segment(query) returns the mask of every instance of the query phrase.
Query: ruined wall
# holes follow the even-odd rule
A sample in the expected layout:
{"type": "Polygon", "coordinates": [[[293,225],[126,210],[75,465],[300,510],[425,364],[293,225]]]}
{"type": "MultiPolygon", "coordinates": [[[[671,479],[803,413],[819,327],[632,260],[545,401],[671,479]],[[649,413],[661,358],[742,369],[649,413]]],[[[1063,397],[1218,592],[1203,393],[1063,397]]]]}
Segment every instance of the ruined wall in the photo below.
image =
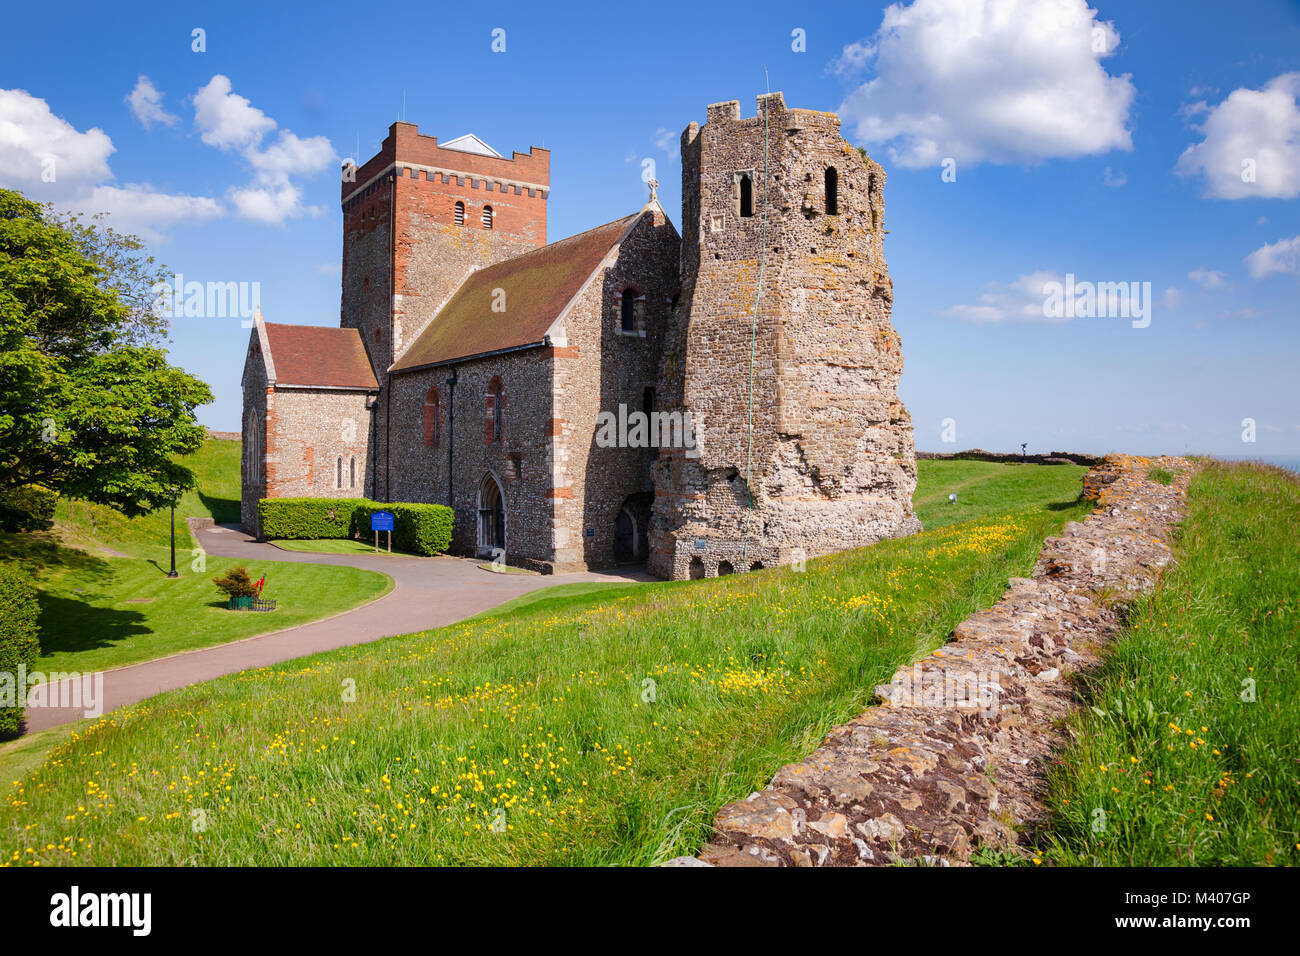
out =
{"type": "Polygon", "coordinates": [[[788,562],[795,548],[811,557],[918,530],[910,502],[916,479],[911,421],[896,392],[902,368],[901,343],[889,320],[893,293],[882,249],[884,171],[839,137],[839,118],[832,113],[786,108],[780,92],[758,97],[758,116],[741,120],[737,101],[711,105],[703,128],[691,123],[682,136],[683,186],[682,310],[664,353],[661,375],[665,405],[690,412],[701,423],[699,459],[672,452],[656,465],[650,570],[675,579],[788,562]],[[753,318],[761,272],[762,299],[753,318]]]}

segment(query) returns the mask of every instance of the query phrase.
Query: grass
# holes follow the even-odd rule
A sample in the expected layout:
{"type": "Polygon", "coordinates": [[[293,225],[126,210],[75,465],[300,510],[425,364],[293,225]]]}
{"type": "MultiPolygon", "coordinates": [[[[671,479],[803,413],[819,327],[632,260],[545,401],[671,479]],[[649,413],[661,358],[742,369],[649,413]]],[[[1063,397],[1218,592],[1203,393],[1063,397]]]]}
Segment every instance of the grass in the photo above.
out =
{"type": "MultiPolygon", "coordinates": [[[[0,808],[0,862],[93,865],[651,864],[699,848],[720,805],[765,785],[777,768],[814,750],[830,727],[859,713],[894,670],[944,642],[956,622],[1000,596],[1009,576],[1028,574],[1044,537],[1085,512],[1076,480],[1063,495],[1055,467],[1015,475],[1021,494],[1010,515],[996,511],[903,539],[810,562],[805,573],[774,569],[713,579],[554,593],[457,625],[300,659],[179,690],[118,711],[73,732],[43,766],[10,788],[0,808]],[[192,827],[196,809],[207,816],[206,830],[192,827]]],[[[1006,504],[1008,492],[994,472],[956,473],[973,495],[1006,504]]]]}
{"type": "Polygon", "coordinates": [[[1179,564],[1167,574],[1161,589],[1134,605],[1128,625],[1084,687],[1089,705],[1068,724],[1072,742],[1050,774],[1051,831],[1044,858],[1057,865],[1188,866],[1300,864],[1300,773],[1297,769],[1297,743],[1300,739],[1300,673],[1296,668],[1300,636],[1300,478],[1270,466],[1210,463],[1192,479],[1188,513],[1177,546],[1179,564]]]}
{"type": "Polygon", "coordinates": [[[335,614],[379,597],[391,589],[392,579],[376,572],[343,567],[260,561],[244,562],[199,554],[189,537],[185,516],[210,516],[218,520],[238,519],[239,441],[212,440],[186,461],[199,478],[199,489],[185,494],[177,510],[177,580],[165,577],[170,565],[168,510],[129,519],[108,508],[64,501],[57,506],[55,530],[32,534],[0,534],[0,561],[16,564],[34,576],[40,592],[42,653],[37,666],[42,671],[97,671],[228,642],[335,614]],[[210,579],[243,562],[255,579],[267,574],[266,596],[278,602],[274,612],[230,612],[210,579]]]}
{"type": "Polygon", "coordinates": [[[1086,467],[1070,465],[1007,464],[968,460],[920,460],[918,464],[918,485],[913,498],[914,510],[926,529],[935,529],[989,515],[1016,512],[1031,502],[1049,502],[1050,507],[1067,508],[1077,498],[1086,467]],[[958,494],[955,504],[947,499],[952,492],[958,494]]]}
{"type": "Polygon", "coordinates": [[[1159,467],[1153,467],[1148,470],[1147,476],[1148,480],[1167,486],[1171,485],[1175,476],[1173,472],[1167,469],[1159,467]]]}

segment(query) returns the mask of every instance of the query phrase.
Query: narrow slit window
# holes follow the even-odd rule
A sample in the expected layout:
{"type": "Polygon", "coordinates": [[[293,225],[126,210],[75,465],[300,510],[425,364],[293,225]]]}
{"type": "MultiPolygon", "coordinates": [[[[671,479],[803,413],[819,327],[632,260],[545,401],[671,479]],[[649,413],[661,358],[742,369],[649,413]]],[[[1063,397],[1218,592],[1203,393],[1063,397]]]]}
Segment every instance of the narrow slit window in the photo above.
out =
{"type": "Polygon", "coordinates": [[[349,465],[350,481],[349,487],[355,488],[356,484],[356,464],[355,457],[351,457],[349,465]]]}
{"type": "Polygon", "coordinates": [[[343,460],[341,456],[338,456],[336,464],[336,488],[341,489],[343,486],[343,460]]]}
{"type": "Polygon", "coordinates": [[[465,221],[465,207],[463,202],[457,201],[454,207],[454,221],[456,225],[463,225],[465,221]]]}
{"type": "Polygon", "coordinates": [[[739,215],[742,217],[752,217],[753,213],[752,181],[748,175],[741,175],[739,183],[739,215]]]}
{"type": "Polygon", "coordinates": [[[626,332],[636,332],[635,302],[636,298],[635,289],[627,289],[622,293],[621,302],[621,331],[626,332]]]}
{"type": "Polygon", "coordinates": [[[825,172],[825,210],[827,215],[838,215],[838,173],[835,167],[828,167],[825,172]]]}
{"type": "Polygon", "coordinates": [[[492,230],[494,214],[493,209],[490,205],[484,207],[482,214],[482,226],[486,229],[492,230]]]}

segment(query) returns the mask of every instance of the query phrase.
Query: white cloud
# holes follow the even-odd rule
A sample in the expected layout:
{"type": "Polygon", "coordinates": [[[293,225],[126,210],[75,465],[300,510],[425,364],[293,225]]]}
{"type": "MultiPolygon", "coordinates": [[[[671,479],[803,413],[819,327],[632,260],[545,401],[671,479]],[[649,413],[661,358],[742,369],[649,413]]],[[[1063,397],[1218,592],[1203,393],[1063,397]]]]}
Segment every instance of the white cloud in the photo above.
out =
{"type": "Polygon", "coordinates": [[[148,130],[156,123],[171,126],[178,122],[178,117],[166,111],[162,106],[163,95],[146,75],[140,74],[133,90],[125,98],[132,112],[144,128],[148,130]]]}
{"type": "Polygon", "coordinates": [[[1218,271],[1206,269],[1202,267],[1188,273],[1188,279],[1196,283],[1208,291],[1212,291],[1225,288],[1227,284],[1224,274],[1218,271]]]}
{"type": "Polygon", "coordinates": [[[1244,260],[1252,277],[1259,279],[1273,273],[1293,274],[1300,275],[1300,235],[1289,239],[1283,239],[1275,243],[1265,245],[1246,256],[1244,260]]]}
{"type": "Polygon", "coordinates": [[[265,135],[278,127],[276,121],[251,104],[249,100],[232,92],[231,80],[218,73],[194,95],[195,123],[204,142],[222,149],[236,149],[254,170],[253,182],[229,191],[228,198],[241,217],[265,224],[279,224],[304,214],[319,215],[324,211],[318,207],[302,205],[302,189],[292,181],[294,176],[310,176],[333,164],[336,154],[327,137],[321,136],[302,138],[287,130],[281,130],[275,142],[263,150],[260,145],[265,135]]]}
{"type": "Polygon", "coordinates": [[[1162,303],[1165,308],[1172,309],[1176,308],[1183,302],[1183,294],[1177,287],[1169,287],[1163,292],[1162,303]]]}
{"type": "Polygon", "coordinates": [[[46,101],[21,90],[0,90],[0,184],[20,190],[31,199],[52,202],[59,210],[90,215],[105,211],[113,228],[155,241],[163,238],[159,230],[175,225],[201,222],[222,215],[222,207],[216,199],[161,192],[146,184],[109,185],[113,177],[107,158],[115,151],[110,138],[98,127],[82,132],[52,113],[46,101]]]}
{"type": "Polygon", "coordinates": [[[96,183],[112,177],[107,159],[114,151],[111,139],[99,127],[80,132],[63,119],[54,115],[45,101],[24,90],[0,90],[0,181],[37,200],[53,200],[85,194],[96,183]]]}
{"type": "Polygon", "coordinates": [[[1203,175],[1205,182],[1204,195],[1211,198],[1233,199],[1248,198],[1293,198],[1300,195],[1300,92],[1300,71],[1279,75],[1259,90],[1239,88],[1210,110],[1198,128],[1204,139],[1184,150],[1175,168],[1181,176],[1203,175]]]}
{"type": "Polygon", "coordinates": [[[894,4],[886,8],[881,27],[871,40],[849,45],[832,69],[843,74],[874,62],[875,77],[849,94],[839,112],[868,145],[886,144],[893,162],[910,167],[933,165],[950,156],[961,162],[1034,162],[1054,157],[1075,157],[1133,148],[1127,122],[1136,91],[1128,76],[1110,76],[1100,62],[1118,48],[1119,35],[1112,24],[1098,20],[1084,0],[917,0],[909,6],[894,4]]]}
{"type": "Polygon", "coordinates": [[[1107,166],[1104,171],[1103,177],[1103,181],[1106,186],[1112,188],[1119,188],[1127,184],[1127,175],[1122,171],[1112,171],[1111,167],[1107,166]]]}
{"type": "Polygon", "coordinates": [[[318,273],[322,275],[341,275],[342,268],[340,263],[325,263],[317,266],[318,273]]]}
{"type": "Polygon", "coordinates": [[[680,135],[669,129],[660,127],[655,135],[654,139],[655,145],[667,153],[670,161],[676,161],[680,156],[680,135]]]}
{"type": "Polygon", "coordinates": [[[219,201],[211,198],[159,192],[146,184],[128,184],[122,187],[107,185],[97,186],[86,200],[67,204],[67,208],[109,213],[111,226],[119,231],[132,233],[152,241],[161,241],[165,238],[161,231],[176,225],[196,225],[224,215],[224,209],[219,201]]]}
{"type": "Polygon", "coordinates": [[[1049,322],[1065,321],[1044,316],[1045,285],[1052,282],[1065,282],[1059,274],[1044,269],[1021,276],[1011,283],[989,282],[975,304],[960,304],[941,311],[940,315],[974,322],[997,322],[1011,320],[1049,322]]]}
{"type": "Polygon", "coordinates": [[[233,93],[231,81],[223,74],[216,74],[194,96],[195,122],[204,143],[225,149],[255,146],[265,134],[276,128],[277,123],[259,109],[252,107],[248,99],[233,93]]]}

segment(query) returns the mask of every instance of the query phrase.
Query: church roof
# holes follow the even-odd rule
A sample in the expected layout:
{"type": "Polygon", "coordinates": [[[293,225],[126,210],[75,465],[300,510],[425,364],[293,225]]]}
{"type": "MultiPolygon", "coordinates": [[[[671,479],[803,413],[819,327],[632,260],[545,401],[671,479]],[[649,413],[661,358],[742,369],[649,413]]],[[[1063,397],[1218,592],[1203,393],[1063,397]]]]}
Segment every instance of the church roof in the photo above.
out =
{"type": "Polygon", "coordinates": [[[273,369],[275,386],[301,386],[375,390],[379,387],[359,332],[355,329],[264,323],[266,350],[271,354],[267,369],[273,369]]]}
{"type": "Polygon", "coordinates": [[[640,212],[479,270],[469,276],[390,370],[397,373],[499,351],[542,345],[549,329],[576,297],[640,212]]]}
{"type": "Polygon", "coordinates": [[[469,133],[438,145],[442,148],[479,154],[503,159],[503,156],[474,134],[469,133]]]}

